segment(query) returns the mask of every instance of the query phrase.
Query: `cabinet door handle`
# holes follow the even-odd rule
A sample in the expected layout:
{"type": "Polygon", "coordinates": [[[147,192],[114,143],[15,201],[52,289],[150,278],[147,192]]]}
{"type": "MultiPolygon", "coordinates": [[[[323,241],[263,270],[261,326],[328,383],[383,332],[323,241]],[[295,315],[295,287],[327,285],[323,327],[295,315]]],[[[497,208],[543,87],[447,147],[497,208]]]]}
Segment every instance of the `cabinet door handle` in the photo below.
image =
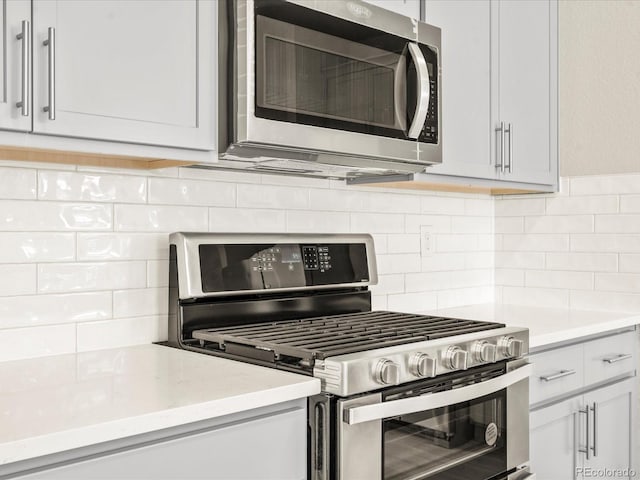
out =
{"type": "Polygon", "coordinates": [[[509,162],[506,166],[507,169],[509,173],[512,173],[513,159],[513,127],[511,123],[509,123],[504,135],[508,134],[508,146],[509,158],[509,162]]]}
{"type": "Polygon", "coordinates": [[[48,48],[48,105],[43,108],[43,112],[48,112],[48,116],[49,120],[55,120],[56,116],[55,99],[55,27],[48,27],[48,37],[42,44],[48,48]]]}
{"type": "Polygon", "coordinates": [[[590,458],[590,453],[591,449],[590,442],[590,406],[586,405],[584,409],[580,409],[578,413],[584,413],[586,417],[586,445],[584,449],[580,448],[578,451],[586,454],[586,459],[589,460],[590,458]]]}
{"type": "Polygon", "coordinates": [[[603,359],[603,363],[604,362],[608,364],[613,364],[618,362],[621,361],[632,358],[633,354],[620,354],[613,357],[611,357],[603,359]]]}
{"type": "MultiPolygon", "coordinates": [[[[500,163],[496,162],[496,168],[500,169],[501,173],[505,173],[505,163],[504,159],[505,143],[505,126],[504,122],[500,122],[500,127],[495,128],[495,132],[500,132],[500,149],[499,162],[500,163]]],[[[498,149],[498,145],[496,145],[496,157],[498,157],[497,151],[498,149]]]]}
{"type": "Polygon", "coordinates": [[[598,419],[597,406],[597,402],[594,402],[592,407],[593,415],[593,444],[592,449],[594,458],[595,457],[597,457],[597,429],[598,419]]]}
{"type": "Polygon", "coordinates": [[[555,374],[543,376],[540,376],[540,379],[546,382],[552,381],[558,379],[575,374],[577,370],[570,369],[572,370],[562,370],[559,372],[555,374]]]}
{"type": "Polygon", "coordinates": [[[30,112],[30,97],[31,61],[31,26],[29,20],[23,20],[21,32],[16,37],[17,39],[22,41],[22,71],[21,94],[21,101],[16,103],[16,107],[22,109],[21,114],[24,116],[29,116],[30,112]]]}

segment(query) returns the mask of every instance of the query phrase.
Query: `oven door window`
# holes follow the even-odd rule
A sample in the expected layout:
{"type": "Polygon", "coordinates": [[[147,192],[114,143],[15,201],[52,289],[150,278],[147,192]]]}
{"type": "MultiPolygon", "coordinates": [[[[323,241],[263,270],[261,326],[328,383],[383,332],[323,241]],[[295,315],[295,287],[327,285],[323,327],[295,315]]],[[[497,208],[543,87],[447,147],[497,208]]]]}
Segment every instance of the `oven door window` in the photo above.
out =
{"type": "Polygon", "coordinates": [[[488,479],[507,470],[506,440],[506,389],[497,393],[469,401],[433,410],[385,419],[383,423],[383,446],[384,480],[414,480],[425,479],[450,480],[468,478],[478,480],[488,479]]]}

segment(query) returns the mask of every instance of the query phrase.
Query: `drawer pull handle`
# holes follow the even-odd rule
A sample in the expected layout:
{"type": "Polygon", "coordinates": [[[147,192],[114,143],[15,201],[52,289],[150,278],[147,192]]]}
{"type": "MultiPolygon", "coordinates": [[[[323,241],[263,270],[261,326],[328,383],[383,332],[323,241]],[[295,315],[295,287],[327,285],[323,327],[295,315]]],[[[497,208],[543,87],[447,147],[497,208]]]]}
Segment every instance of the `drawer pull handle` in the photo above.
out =
{"type": "Polygon", "coordinates": [[[546,382],[552,381],[558,379],[575,374],[577,370],[561,370],[561,371],[555,374],[543,376],[540,376],[540,379],[546,382]]]}
{"type": "Polygon", "coordinates": [[[603,359],[603,362],[610,364],[612,364],[628,359],[632,358],[632,354],[621,354],[614,357],[608,358],[603,359]]]}

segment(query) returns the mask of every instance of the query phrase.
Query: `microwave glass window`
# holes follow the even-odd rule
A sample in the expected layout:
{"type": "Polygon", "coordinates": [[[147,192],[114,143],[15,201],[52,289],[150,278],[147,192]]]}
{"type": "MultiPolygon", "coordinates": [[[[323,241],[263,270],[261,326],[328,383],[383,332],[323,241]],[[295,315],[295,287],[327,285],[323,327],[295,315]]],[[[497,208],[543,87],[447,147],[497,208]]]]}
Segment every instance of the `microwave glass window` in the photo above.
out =
{"type": "Polygon", "coordinates": [[[388,127],[394,127],[394,71],[392,67],[384,66],[270,37],[265,37],[265,62],[267,66],[264,87],[264,106],[348,121],[354,121],[388,127]]]}

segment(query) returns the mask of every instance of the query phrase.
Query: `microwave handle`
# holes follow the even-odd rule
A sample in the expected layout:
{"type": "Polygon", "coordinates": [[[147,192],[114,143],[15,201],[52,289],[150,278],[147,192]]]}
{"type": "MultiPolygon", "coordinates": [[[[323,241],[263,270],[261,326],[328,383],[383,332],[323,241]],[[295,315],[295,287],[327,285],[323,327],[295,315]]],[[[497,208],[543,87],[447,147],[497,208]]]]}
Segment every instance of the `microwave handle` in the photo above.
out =
{"type": "Polygon", "coordinates": [[[402,415],[410,414],[434,409],[464,402],[495,393],[529,377],[533,368],[529,363],[493,379],[452,390],[386,402],[345,409],[343,422],[352,425],[402,415]]]}
{"type": "Polygon", "coordinates": [[[408,43],[408,50],[416,66],[418,91],[417,94],[417,101],[416,110],[413,121],[410,126],[407,134],[408,138],[417,139],[422,131],[428,113],[430,98],[430,80],[426,61],[422,52],[416,43],[408,43]]]}

